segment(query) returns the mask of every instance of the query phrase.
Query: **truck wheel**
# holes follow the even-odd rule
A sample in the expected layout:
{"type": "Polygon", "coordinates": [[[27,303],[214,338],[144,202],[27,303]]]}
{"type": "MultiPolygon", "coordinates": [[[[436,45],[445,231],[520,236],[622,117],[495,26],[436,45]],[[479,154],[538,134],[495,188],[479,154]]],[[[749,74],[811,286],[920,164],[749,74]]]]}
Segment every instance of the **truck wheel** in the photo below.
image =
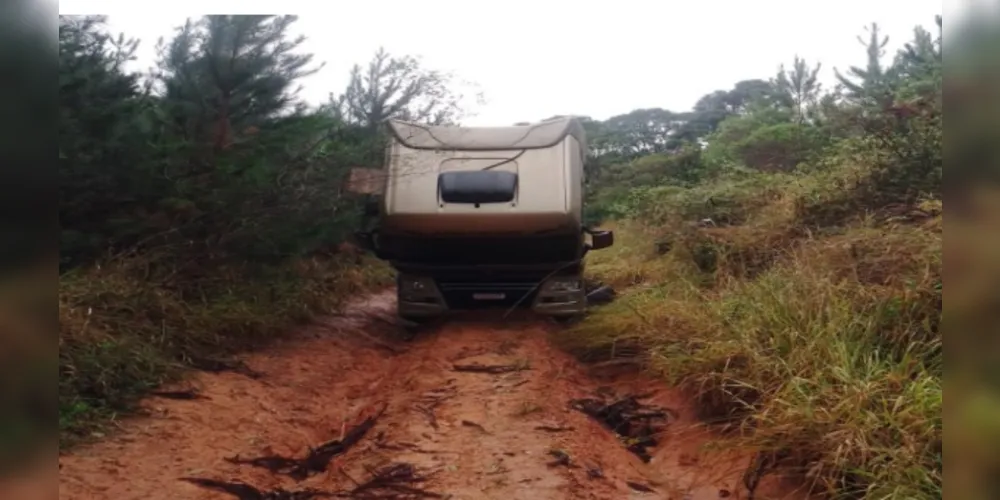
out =
{"type": "Polygon", "coordinates": [[[571,325],[577,322],[582,319],[583,315],[581,313],[576,315],[568,315],[552,316],[553,320],[560,325],[567,326],[571,325]]]}
{"type": "Polygon", "coordinates": [[[403,328],[402,335],[404,341],[411,341],[424,329],[428,321],[426,318],[409,317],[401,316],[399,318],[403,328]]]}

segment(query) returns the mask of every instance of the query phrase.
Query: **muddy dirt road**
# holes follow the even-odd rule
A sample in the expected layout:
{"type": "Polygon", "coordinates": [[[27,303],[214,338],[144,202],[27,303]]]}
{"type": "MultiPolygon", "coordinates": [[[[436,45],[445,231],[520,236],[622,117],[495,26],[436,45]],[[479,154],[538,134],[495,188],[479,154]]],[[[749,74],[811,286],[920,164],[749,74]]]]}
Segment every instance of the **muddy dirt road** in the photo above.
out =
{"type": "MultiPolygon", "coordinates": [[[[244,358],[247,370],[197,374],[185,385],[145,401],[145,415],[125,421],[113,436],[60,457],[60,498],[113,500],[363,498],[542,499],[616,499],[639,498],[686,499],[748,498],[742,478],[751,454],[745,451],[706,452],[699,449],[706,439],[681,401],[666,388],[636,376],[593,373],[547,342],[548,324],[529,318],[500,321],[456,319],[407,343],[392,338],[393,294],[377,294],[348,308],[348,314],[319,322],[273,348],[244,358]],[[599,420],[618,425],[620,436],[599,420]]],[[[800,495],[777,495],[762,484],[755,498],[794,498],[800,495]]]]}

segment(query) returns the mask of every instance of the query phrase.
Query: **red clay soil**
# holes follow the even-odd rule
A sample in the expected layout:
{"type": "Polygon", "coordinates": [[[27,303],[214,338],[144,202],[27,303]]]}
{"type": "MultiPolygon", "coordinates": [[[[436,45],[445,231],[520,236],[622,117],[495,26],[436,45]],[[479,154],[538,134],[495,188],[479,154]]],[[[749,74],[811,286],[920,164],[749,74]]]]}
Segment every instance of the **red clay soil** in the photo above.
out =
{"type": "MultiPolygon", "coordinates": [[[[633,375],[599,377],[547,341],[550,326],[538,319],[457,319],[405,343],[391,336],[392,294],[378,294],[349,308],[350,314],[322,321],[267,351],[246,356],[244,361],[260,378],[231,372],[194,374],[185,389],[197,389],[198,398],[185,400],[151,397],[143,403],[144,415],[124,421],[121,429],[101,442],[79,447],[60,457],[60,499],[160,500],[241,498],[197,480],[243,483],[257,490],[242,498],[310,498],[295,491],[336,494],[343,498],[565,499],[687,499],[748,498],[741,478],[752,454],[746,451],[709,452],[702,449],[709,436],[698,427],[683,400],[659,383],[633,375]],[[647,403],[667,409],[670,416],[649,463],[643,463],[619,438],[595,420],[569,406],[571,400],[602,394],[651,393],[647,403]],[[302,476],[237,462],[264,456],[302,457],[333,449],[328,466],[320,460],[313,473],[302,476]],[[505,373],[482,373],[456,370],[456,366],[508,366],[505,373]],[[365,433],[352,432],[368,418],[375,424],[365,433]],[[359,436],[354,446],[341,446],[359,436]],[[381,483],[367,484],[377,474],[381,483]]],[[[766,483],[758,489],[755,498],[804,498],[766,483]]]]}

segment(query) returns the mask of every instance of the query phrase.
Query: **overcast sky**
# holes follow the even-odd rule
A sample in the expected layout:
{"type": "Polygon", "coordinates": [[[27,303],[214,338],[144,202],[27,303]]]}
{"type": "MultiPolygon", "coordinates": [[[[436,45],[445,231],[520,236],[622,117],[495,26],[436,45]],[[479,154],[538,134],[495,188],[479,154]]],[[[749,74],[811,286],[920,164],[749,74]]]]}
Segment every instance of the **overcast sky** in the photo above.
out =
{"type": "MultiPolygon", "coordinates": [[[[823,64],[822,79],[832,85],[834,68],[865,64],[865,52],[856,39],[873,20],[890,36],[889,55],[910,37],[917,24],[932,29],[934,15],[942,13],[942,0],[621,0],[584,2],[563,0],[447,1],[235,1],[187,1],[133,2],[113,0],[61,0],[60,14],[108,14],[111,30],[141,39],[136,70],[152,66],[157,37],[167,36],[187,18],[205,14],[294,13],[301,16],[293,30],[308,37],[302,48],[327,65],[317,74],[303,81],[302,97],[312,103],[324,103],[329,93],[343,91],[352,64],[366,63],[380,45],[392,53],[421,55],[428,67],[450,71],[478,85],[486,100],[465,123],[479,125],[504,125],[562,114],[587,115],[601,119],[642,107],[660,107],[678,111],[688,110],[701,96],[717,89],[727,89],[740,79],[773,77],[780,63],[790,64],[795,54],[823,64]]],[[[950,15],[953,3],[943,10],[950,15]]]]}

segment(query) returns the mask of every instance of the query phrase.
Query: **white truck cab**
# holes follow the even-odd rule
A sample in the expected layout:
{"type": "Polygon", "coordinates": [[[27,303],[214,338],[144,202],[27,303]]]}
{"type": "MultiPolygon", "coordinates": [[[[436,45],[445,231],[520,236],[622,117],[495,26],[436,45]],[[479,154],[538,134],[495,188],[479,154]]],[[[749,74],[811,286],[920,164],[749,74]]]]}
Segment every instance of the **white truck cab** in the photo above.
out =
{"type": "Polygon", "coordinates": [[[415,321],[442,315],[450,310],[486,307],[528,307],[540,313],[560,317],[577,317],[585,311],[586,297],[582,281],[585,253],[613,245],[613,233],[583,227],[582,214],[586,141],[581,123],[572,117],[508,127],[429,126],[393,120],[387,122],[390,138],[381,175],[372,176],[378,196],[376,229],[358,233],[359,242],[398,270],[398,312],[401,317],[415,321]]]}

